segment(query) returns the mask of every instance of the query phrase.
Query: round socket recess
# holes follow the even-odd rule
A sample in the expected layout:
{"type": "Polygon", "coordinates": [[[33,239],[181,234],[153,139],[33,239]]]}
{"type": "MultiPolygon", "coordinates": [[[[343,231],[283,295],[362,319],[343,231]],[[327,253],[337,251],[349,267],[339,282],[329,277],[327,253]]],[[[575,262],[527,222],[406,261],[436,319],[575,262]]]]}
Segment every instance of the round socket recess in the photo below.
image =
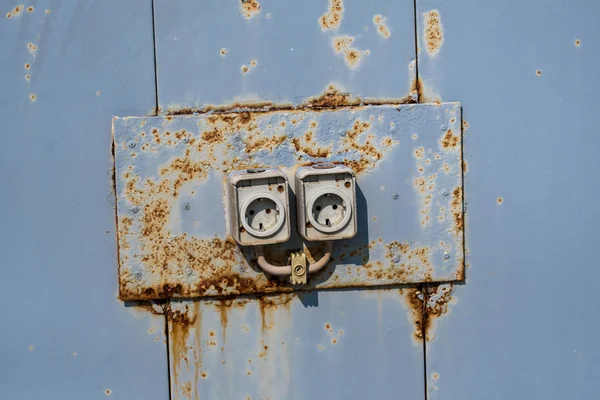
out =
{"type": "Polygon", "coordinates": [[[339,190],[331,188],[325,188],[316,192],[310,199],[308,205],[308,219],[315,229],[325,233],[331,233],[336,232],[344,228],[350,220],[352,212],[350,200],[346,194],[339,190]]]}
{"type": "Polygon", "coordinates": [[[249,234],[256,237],[267,237],[273,235],[280,229],[284,222],[285,214],[281,200],[269,193],[255,193],[244,202],[240,211],[242,225],[249,234]]]}

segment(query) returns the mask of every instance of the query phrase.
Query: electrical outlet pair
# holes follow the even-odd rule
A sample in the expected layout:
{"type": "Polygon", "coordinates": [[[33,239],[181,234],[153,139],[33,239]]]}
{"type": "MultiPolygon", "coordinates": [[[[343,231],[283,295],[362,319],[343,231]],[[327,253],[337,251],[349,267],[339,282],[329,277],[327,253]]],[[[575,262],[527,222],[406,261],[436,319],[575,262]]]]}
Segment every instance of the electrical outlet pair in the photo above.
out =
{"type": "MultiPolygon", "coordinates": [[[[287,175],[279,169],[255,169],[234,171],[229,174],[227,192],[229,229],[232,236],[240,246],[259,246],[285,242],[289,240],[291,233],[288,181],[287,175]]],[[[350,168],[342,165],[319,164],[314,166],[298,167],[294,176],[295,182],[297,228],[302,237],[308,241],[327,241],[353,238],[357,232],[356,201],[356,179],[350,168]]]]}

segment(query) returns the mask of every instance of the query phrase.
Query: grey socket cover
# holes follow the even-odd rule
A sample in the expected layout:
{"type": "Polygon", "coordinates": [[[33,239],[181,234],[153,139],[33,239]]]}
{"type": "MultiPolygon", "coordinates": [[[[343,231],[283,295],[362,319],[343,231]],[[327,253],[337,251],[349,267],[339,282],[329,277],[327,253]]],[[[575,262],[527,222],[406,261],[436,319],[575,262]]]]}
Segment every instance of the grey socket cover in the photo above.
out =
{"type": "Polygon", "coordinates": [[[290,224],[288,183],[287,176],[278,169],[253,169],[233,171],[229,174],[227,188],[227,213],[229,233],[239,245],[246,246],[264,245],[285,242],[289,240],[291,232],[290,224]]]}
{"type": "Polygon", "coordinates": [[[338,240],[351,238],[355,236],[357,232],[356,192],[356,182],[354,174],[350,168],[343,165],[319,164],[312,166],[298,168],[296,172],[296,186],[298,229],[303,238],[310,241],[338,240]]]}

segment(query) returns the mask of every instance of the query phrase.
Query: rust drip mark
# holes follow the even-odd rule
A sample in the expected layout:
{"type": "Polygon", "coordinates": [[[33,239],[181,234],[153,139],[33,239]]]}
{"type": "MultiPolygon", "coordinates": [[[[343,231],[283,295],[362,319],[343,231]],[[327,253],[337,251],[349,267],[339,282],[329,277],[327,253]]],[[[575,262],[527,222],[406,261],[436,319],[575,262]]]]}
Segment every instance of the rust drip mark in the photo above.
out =
{"type": "Polygon", "coordinates": [[[404,288],[399,290],[399,293],[402,297],[407,308],[409,318],[414,326],[414,330],[412,336],[414,341],[420,344],[423,343],[423,339],[426,331],[424,314],[425,316],[423,294],[419,288],[404,288]]]}
{"type": "Polygon", "coordinates": [[[245,18],[249,20],[257,14],[260,13],[262,8],[258,0],[240,0],[240,6],[242,14],[245,18]]]}
{"type": "Polygon", "coordinates": [[[193,398],[198,399],[200,394],[197,391],[199,374],[202,369],[201,328],[201,319],[200,302],[186,303],[181,310],[173,310],[172,304],[168,303],[167,313],[170,328],[169,337],[170,351],[173,357],[171,362],[172,370],[172,380],[177,398],[179,394],[186,395],[189,399],[193,398]],[[180,374],[182,366],[187,371],[194,368],[194,382],[181,381],[180,374]],[[190,332],[193,328],[195,330],[194,343],[190,345],[189,340],[190,332]],[[189,357],[193,357],[192,361],[189,357]]]}
{"type": "Polygon", "coordinates": [[[228,314],[235,300],[229,299],[222,299],[215,303],[215,307],[218,312],[220,317],[220,321],[222,332],[223,343],[226,343],[227,329],[229,318],[228,314]]]}
{"type": "Polygon", "coordinates": [[[317,20],[320,26],[322,31],[326,31],[339,28],[342,21],[343,17],[344,8],[342,0],[329,0],[329,5],[328,10],[317,20]]]}
{"type": "Polygon", "coordinates": [[[435,326],[438,319],[449,312],[449,303],[453,300],[452,295],[453,285],[449,283],[439,285],[429,286],[425,289],[427,300],[424,309],[424,317],[425,337],[428,342],[435,340],[435,326]]]}
{"type": "Polygon", "coordinates": [[[376,27],[377,31],[377,32],[382,38],[387,39],[391,36],[391,33],[388,27],[385,22],[385,18],[381,15],[375,15],[373,18],[373,22],[376,27]]]}
{"type": "MultiPolygon", "coordinates": [[[[291,303],[296,297],[296,293],[282,293],[282,294],[267,296],[262,296],[258,298],[258,303],[261,322],[261,330],[263,337],[267,331],[275,327],[275,313],[279,310],[291,311],[291,303]]],[[[265,357],[268,349],[268,346],[264,346],[259,357],[265,357]]]]}
{"type": "Polygon", "coordinates": [[[438,10],[430,10],[430,11],[423,13],[424,22],[424,38],[429,56],[434,57],[438,54],[444,41],[443,32],[443,28],[441,22],[441,18],[438,10]]]}

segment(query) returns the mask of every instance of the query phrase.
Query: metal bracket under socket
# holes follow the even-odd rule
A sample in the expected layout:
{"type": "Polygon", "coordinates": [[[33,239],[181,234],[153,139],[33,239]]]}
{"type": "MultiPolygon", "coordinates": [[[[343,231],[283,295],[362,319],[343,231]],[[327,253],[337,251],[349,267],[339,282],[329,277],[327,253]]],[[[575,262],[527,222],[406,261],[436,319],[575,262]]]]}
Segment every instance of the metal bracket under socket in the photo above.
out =
{"type": "Polygon", "coordinates": [[[343,165],[325,164],[318,164],[313,166],[298,168],[296,172],[296,183],[297,211],[298,229],[305,240],[315,241],[349,239],[355,236],[357,232],[356,189],[356,182],[354,174],[350,168],[343,165]]]}
{"type": "Polygon", "coordinates": [[[288,180],[286,175],[278,169],[251,169],[234,171],[228,175],[227,196],[228,222],[230,234],[240,246],[255,246],[287,242],[291,234],[289,208],[288,180]]]}

